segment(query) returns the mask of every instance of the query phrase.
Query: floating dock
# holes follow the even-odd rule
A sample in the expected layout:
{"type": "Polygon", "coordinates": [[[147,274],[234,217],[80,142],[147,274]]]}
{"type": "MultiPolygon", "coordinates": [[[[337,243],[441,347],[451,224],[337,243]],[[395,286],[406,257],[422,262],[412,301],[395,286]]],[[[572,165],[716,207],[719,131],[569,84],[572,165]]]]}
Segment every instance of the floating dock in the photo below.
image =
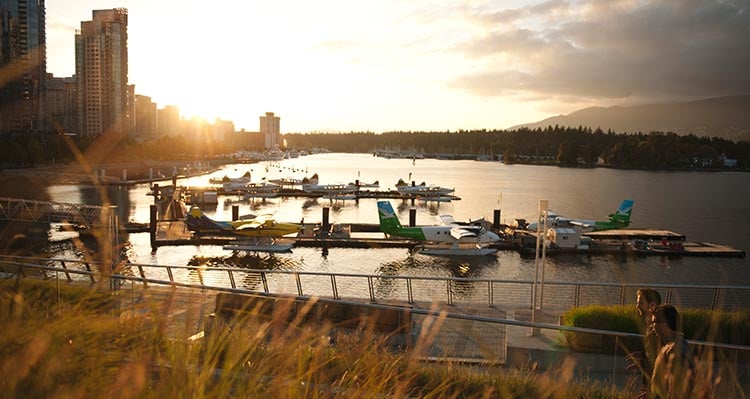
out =
{"type": "MultiPolygon", "coordinates": [[[[636,229],[626,229],[587,233],[591,240],[586,248],[548,248],[547,255],[566,254],[621,254],[669,256],[734,257],[746,257],[745,252],[725,245],[702,242],[686,242],[684,235],[666,230],[636,229]]],[[[375,224],[362,224],[332,225],[326,230],[315,224],[305,224],[300,236],[294,237],[295,247],[348,248],[413,248],[421,243],[408,239],[377,237],[379,226],[375,224]]],[[[197,245],[230,245],[246,238],[235,236],[197,235],[187,229],[183,220],[159,222],[156,224],[152,244],[154,250],[162,246],[197,245]]],[[[514,235],[509,235],[489,247],[501,250],[515,250],[525,254],[534,253],[536,236],[533,232],[517,231],[514,235]]]]}

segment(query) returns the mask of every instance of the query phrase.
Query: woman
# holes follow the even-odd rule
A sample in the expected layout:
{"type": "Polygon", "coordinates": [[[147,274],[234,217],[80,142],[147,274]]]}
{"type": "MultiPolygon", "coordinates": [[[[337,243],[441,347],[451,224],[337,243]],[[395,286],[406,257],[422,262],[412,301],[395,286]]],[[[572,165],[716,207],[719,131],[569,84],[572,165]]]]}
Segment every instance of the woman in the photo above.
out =
{"type": "Polygon", "coordinates": [[[659,305],[651,309],[651,316],[655,332],[661,340],[663,345],[659,351],[654,363],[654,367],[650,386],[651,390],[651,396],[655,398],[690,398],[695,376],[695,365],[693,356],[681,332],[681,319],[679,313],[673,305],[659,305]]]}

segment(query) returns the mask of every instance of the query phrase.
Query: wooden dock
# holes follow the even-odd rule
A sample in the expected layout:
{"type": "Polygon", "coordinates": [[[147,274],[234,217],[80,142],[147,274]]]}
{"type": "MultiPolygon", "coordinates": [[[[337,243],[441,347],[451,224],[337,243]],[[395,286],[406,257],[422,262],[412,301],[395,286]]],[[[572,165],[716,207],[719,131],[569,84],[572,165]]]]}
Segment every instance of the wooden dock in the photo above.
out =
{"type": "MultiPolygon", "coordinates": [[[[608,233],[598,232],[592,238],[592,245],[588,248],[565,249],[561,248],[549,248],[547,255],[566,254],[623,254],[667,256],[736,257],[746,257],[745,252],[725,245],[703,242],[685,242],[683,235],[663,230],[633,230],[629,232],[623,230],[617,231],[613,230],[608,233]],[[650,236],[657,239],[651,239],[648,244],[641,247],[633,245],[632,236],[640,240],[650,236]],[[672,238],[665,242],[664,237],[672,238]]],[[[346,225],[339,229],[332,229],[330,233],[320,233],[319,226],[312,224],[304,224],[301,236],[294,237],[295,247],[348,248],[412,248],[419,244],[418,241],[393,237],[373,237],[373,233],[380,232],[377,224],[356,224],[346,225]]],[[[235,235],[197,235],[188,230],[183,220],[158,222],[152,242],[153,249],[163,246],[198,245],[226,245],[243,238],[235,235]]],[[[524,254],[530,253],[534,248],[508,237],[490,246],[500,250],[516,250],[524,254]]]]}

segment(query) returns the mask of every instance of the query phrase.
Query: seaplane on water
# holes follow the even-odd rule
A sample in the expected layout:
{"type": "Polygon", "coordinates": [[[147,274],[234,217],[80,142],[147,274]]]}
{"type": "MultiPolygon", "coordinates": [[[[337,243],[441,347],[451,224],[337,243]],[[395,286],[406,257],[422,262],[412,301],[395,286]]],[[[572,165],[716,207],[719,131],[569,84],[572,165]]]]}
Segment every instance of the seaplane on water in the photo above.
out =
{"type": "Polygon", "coordinates": [[[306,184],[318,184],[319,178],[316,172],[312,177],[305,177],[302,179],[297,179],[289,177],[285,177],[274,179],[269,180],[270,183],[276,184],[283,187],[292,186],[300,186],[306,184]]]}
{"type": "Polygon", "coordinates": [[[243,186],[251,181],[251,175],[250,170],[243,175],[235,178],[231,178],[225,175],[224,177],[220,178],[213,178],[209,179],[209,183],[214,184],[221,184],[223,189],[228,190],[238,190],[243,186]]]}
{"type": "Polygon", "coordinates": [[[203,214],[199,207],[193,205],[190,209],[186,218],[186,224],[189,230],[199,234],[235,235],[245,237],[281,237],[298,233],[302,227],[298,224],[276,222],[270,215],[262,215],[251,218],[232,221],[217,221],[210,218],[203,214]]]}
{"type": "Polygon", "coordinates": [[[263,198],[271,198],[277,196],[278,192],[281,187],[275,184],[262,181],[264,182],[252,182],[248,183],[240,190],[243,194],[245,199],[256,198],[254,197],[263,198]]]}
{"type": "Polygon", "coordinates": [[[381,231],[388,235],[414,239],[425,243],[420,251],[424,254],[435,255],[488,255],[493,254],[498,250],[487,246],[500,240],[499,236],[493,232],[487,230],[483,227],[472,224],[459,224],[449,215],[441,216],[442,225],[403,227],[389,201],[377,201],[378,211],[381,231]]]}
{"type": "MultiPolygon", "coordinates": [[[[585,231],[596,231],[618,229],[627,228],[630,224],[630,219],[634,203],[633,200],[626,199],[622,201],[615,213],[608,215],[609,219],[606,221],[600,221],[576,219],[565,217],[548,211],[547,222],[547,227],[570,226],[580,226],[585,231]]],[[[527,230],[532,231],[537,231],[538,227],[544,221],[540,220],[539,222],[532,223],[527,226],[527,230]]]]}
{"type": "Polygon", "coordinates": [[[352,194],[358,191],[359,188],[355,185],[351,184],[346,184],[340,183],[342,184],[303,184],[302,188],[304,192],[310,193],[321,194],[325,196],[328,195],[337,195],[352,194]]]}
{"type": "Polygon", "coordinates": [[[455,190],[454,188],[450,188],[433,185],[428,185],[424,182],[418,185],[412,184],[411,185],[405,182],[401,179],[399,179],[395,186],[397,190],[400,194],[416,195],[421,196],[447,196],[452,194],[455,190]]]}

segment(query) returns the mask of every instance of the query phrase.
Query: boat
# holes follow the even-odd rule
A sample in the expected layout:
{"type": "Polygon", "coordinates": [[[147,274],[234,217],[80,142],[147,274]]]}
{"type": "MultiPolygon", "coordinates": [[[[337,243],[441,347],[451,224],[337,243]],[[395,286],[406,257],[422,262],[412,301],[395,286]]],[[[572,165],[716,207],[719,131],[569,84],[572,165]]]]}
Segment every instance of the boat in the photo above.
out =
{"type": "Polygon", "coordinates": [[[291,252],[294,242],[282,242],[272,239],[268,240],[261,238],[253,240],[244,240],[222,246],[223,250],[258,252],[280,253],[287,252],[291,252]]]}
{"type": "Polygon", "coordinates": [[[274,148],[266,153],[266,156],[268,160],[273,161],[279,161],[285,159],[285,153],[277,148],[274,148]]]}

